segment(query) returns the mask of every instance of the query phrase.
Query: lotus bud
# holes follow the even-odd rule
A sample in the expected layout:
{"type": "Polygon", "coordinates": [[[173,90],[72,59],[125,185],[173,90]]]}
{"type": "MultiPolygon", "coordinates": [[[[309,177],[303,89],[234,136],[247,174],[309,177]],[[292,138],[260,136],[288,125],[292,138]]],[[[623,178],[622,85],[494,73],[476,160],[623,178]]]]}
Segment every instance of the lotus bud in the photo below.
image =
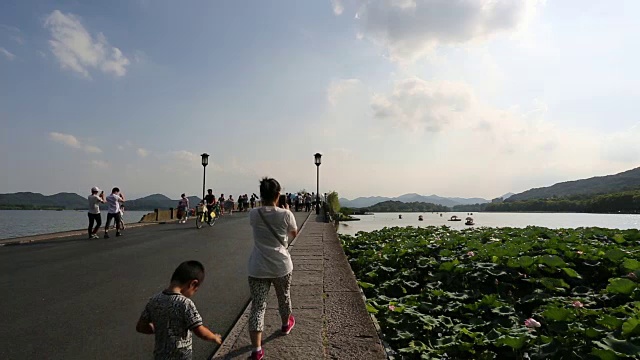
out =
{"type": "Polygon", "coordinates": [[[529,328],[537,328],[541,327],[541,323],[532,318],[528,318],[530,319],[525,320],[525,326],[529,328]]]}

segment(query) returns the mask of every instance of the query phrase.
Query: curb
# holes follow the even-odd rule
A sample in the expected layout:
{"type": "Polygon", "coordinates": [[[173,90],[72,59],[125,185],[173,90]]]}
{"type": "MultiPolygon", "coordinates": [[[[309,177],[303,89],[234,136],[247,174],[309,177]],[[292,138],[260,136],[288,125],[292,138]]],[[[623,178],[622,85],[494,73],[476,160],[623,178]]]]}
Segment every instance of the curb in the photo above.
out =
{"type": "MultiPolygon", "coordinates": [[[[78,229],[76,230],[72,230],[54,233],[46,234],[33,235],[11,239],[0,240],[0,247],[9,246],[25,245],[40,242],[53,241],[84,235],[86,236],[86,229],[78,229]],[[32,239],[35,237],[44,237],[37,239],[32,239]]],[[[170,221],[139,223],[133,223],[125,224],[125,228],[135,228],[152,225],[167,224],[178,220],[170,220],[170,221]]]]}
{"type": "MultiPolygon", "coordinates": [[[[251,304],[251,300],[249,299],[244,310],[241,315],[240,315],[231,329],[224,338],[223,342],[207,359],[209,360],[226,358],[231,351],[233,347],[244,330],[248,322],[251,304]]],[[[298,234],[289,244],[288,248],[293,247],[298,238],[304,229],[312,214],[310,212],[303,224],[298,232],[298,234]]]]}

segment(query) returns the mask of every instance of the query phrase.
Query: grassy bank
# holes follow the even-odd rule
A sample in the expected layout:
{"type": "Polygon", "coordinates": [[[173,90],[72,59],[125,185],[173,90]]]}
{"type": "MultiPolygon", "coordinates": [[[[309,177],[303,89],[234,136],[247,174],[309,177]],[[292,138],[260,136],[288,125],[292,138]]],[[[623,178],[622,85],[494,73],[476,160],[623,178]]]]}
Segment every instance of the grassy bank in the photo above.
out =
{"type": "Polygon", "coordinates": [[[640,234],[637,230],[565,229],[554,230],[536,227],[523,229],[507,228],[483,228],[458,231],[443,227],[390,228],[354,236],[342,235],[341,239],[353,269],[368,300],[368,308],[378,319],[385,339],[397,353],[397,358],[419,359],[638,359],[640,352],[640,234]]]}

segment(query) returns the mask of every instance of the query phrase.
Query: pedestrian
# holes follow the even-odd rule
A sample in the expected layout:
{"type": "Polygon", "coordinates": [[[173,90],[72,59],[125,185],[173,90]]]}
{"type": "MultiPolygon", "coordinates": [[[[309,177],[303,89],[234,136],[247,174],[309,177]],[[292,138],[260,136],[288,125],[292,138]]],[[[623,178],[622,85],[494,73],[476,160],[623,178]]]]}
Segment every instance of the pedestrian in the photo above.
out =
{"type": "Polygon", "coordinates": [[[277,202],[280,196],[281,186],[275,179],[265,177],[260,182],[260,195],[263,206],[252,210],[249,215],[250,224],[253,230],[254,247],[248,263],[249,284],[252,303],[249,318],[249,329],[251,341],[253,347],[250,359],[255,360],[260,360],[264,358],[264,351],[261,346],[264,327],[264,317],[267,305],[267,298],[272,283],[274,287],[278,301],[278,307],[282,323],[281,331],[283,335],[289,334],[296,323],[292,312],[290,290],[293,266],[290,254],[287,249],[289,241],[297,236],[297,226],[295,218],[291,211],[277,207],[277,202]]]}
{"type": "Polygon", "coordinates": [[[239,195],[238,198],[238,206],[237,208],[239,212],[242,212],[244,208],[244,200],[243,195],[239,195]]]}
{"type": "Polygon", "coordinates": [[[310,212],[311,210],[311,196],[308,192],[306,195],[305,193],[305,200],[304,198],[305,204],[305,210],[306,212],[310,212]]]}
{"type": "Polygon", "coordinates": [[[193,358],[192,341],[192,333],[204,340],[221,344],[222,340],[221,335],[214,333],[203,325],[203,320],[191,298],[198,290],[203,282],[205,273],[203,265],[199,262],[194,260],[181,263],[172,275],[168,288],[152,297],[144,308],[136,326],[136,331],[145,334],[154,334],[155,338],[154,356],[155,360],[172,359],[184,360],[193,358]]]}
{"type": "Polygon", "coordinates": [[[104,191],[102,191],[97,187],[93,187],[91,190],[91,195],[88,196],[88,217],[89,221],[88,232],[88,239],[94,239],[98,238],[97,233],[102,223],[99,204],[101,203],[105,203],[104,191]]]}
{"type": "Polygon", "coordinates": [[[122,236],[121,229],[121,219],[120,206],[124,203],[125,199],[120,196],[120,190],[118,187],[114,187],[111,194],[107,196],[106,201],[108,205],[108,211],[104,234],[104,238],[109,238],[108,232],[111,221],[113,219],[115,223],[116,229],[116,237],[122,236]]]}
{"type": "Polygon", "coordinates": [[[235,202],[231,194],[229,197],[226,201],[225,204],[226,211],[231,215],[233,214],[234,206],[235,202]]]}
{"type": "Polygon", "coordinates": [[[253,192],[250,199],[251,209],[255,208],[256,200],[256,194],[254,193],[253,192]]]}
{"type": "Polygon", "coordinates": [[[178,218],[180,223],[185,223],[188,219],[188,212],[190,208],[189,201],[188,197],[187,199],[185,192],[181,194],[181,198],[178,203],[178,218]]]}
{"type": "Polygon", "coordinates": [[[220,194],[222,195],[218,198],[218,205],[220,209],[221,214],[219,215],[224,215],[225,205],[225,199],[224,194],[220,194]]]}

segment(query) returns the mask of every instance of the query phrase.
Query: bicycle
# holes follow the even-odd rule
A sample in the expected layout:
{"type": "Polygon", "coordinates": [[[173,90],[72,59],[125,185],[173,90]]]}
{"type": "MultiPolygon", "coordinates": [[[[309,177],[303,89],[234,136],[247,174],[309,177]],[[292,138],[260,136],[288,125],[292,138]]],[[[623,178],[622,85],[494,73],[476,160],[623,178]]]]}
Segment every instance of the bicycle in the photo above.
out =
{"type": "Polygon", "coordinates": [[[204,223],[207,223],[211,227],[214,225],[218,217],[216,211],[218,206],[214,206],[213,210],[207,215],[207,209],[206,205],[198,205],[196,215],[196,227],[199,229],[203,227],[204,223]]]}

